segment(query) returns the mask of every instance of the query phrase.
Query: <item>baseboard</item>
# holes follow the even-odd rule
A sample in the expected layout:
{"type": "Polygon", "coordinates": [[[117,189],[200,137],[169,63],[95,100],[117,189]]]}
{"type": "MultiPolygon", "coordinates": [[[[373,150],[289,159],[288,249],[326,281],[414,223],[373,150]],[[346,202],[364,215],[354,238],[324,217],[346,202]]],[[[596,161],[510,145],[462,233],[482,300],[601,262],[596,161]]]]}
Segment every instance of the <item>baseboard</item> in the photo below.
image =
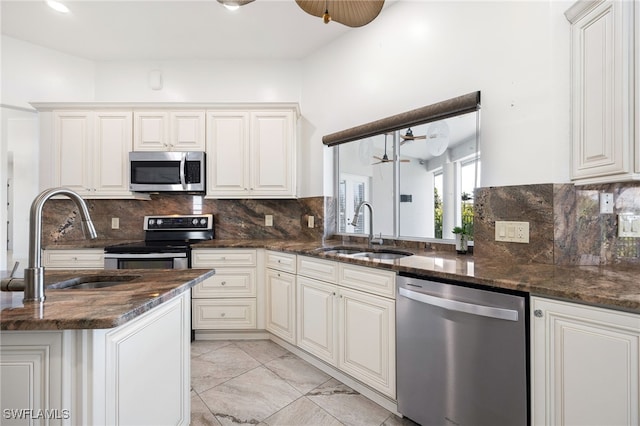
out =
{"type": "Polygon", "coordinates": [[[270,333],[264,330],[253,330],[247,331],[231,330],[227,331],[215,330],[195,330],[195,340],[270,340],[270,333]]]}

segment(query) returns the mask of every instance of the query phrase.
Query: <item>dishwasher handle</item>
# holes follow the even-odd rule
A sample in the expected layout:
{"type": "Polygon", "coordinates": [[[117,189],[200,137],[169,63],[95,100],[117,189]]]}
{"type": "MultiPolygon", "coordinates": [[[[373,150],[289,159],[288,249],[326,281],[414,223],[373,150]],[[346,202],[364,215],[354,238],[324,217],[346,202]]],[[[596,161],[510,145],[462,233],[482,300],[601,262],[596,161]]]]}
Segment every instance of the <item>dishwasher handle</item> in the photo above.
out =
{"type": "Polygon", "coordinates": [[[400,295],[415,301],[449,310],[498,319],[513,321],[518,321],[518,311],[514,310],[488,306],[480,305],[443,298],[413,291],[400,287],[399,290],[400,295]]]}

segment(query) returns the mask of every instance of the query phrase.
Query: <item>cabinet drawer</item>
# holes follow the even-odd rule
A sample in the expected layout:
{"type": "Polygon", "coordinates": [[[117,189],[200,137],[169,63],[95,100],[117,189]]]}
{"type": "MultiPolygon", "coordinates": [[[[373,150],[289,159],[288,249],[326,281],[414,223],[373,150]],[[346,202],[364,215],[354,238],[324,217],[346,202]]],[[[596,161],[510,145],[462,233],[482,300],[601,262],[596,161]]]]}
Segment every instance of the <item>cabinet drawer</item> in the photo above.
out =
{"type": "Polygon", "coordinates": [[[394,272],[354,265],[339,263],[339,285],[395,299],[395,278],[396,274],[394,272]]]}
{"type": "Polygon", "coordinates": [[[220,299],[216,300],[196,299],[192,300],[193,309],[192,316],[192,325],[193,329],[254,329],[257,327],[256,318],[256,299],[220,299]]]}
{"type": "Polygon", "coordinates": [[[298,275],[314,278],[322,281],[329,282],[334,284],[338,282],[338,263],[333,261],[303,256],[298,256],[297,267],[298,275]]]}
{"type": "Polygon", "coordinates": [[[256,297],[256,268],[216,268],[214,276],[209,278],[193,287],[192,297],[197,298],[214,298],[219,297],[223,298],[246,297],[256,297]]]}
{"type": "Polygon", "coordinates": [[[53,269],[59,268],[60,269],[104,269],[104,253],[103,249],[85,249],[83,250],[45,250],[43,253],[43,265],[48,268],[53,269]]]}
{"type": "Polygon", "coordinates": [[[296,255],[292,254],[270,251],[266,251],[266,259],[265,263],[267,268],[270,268],[292,273],[296,273],[296,255]]]}
{"type": "Polygon", "coordinates": [[[252,249],[242,250],[219,250],[215,249],[211,250],[207,249],[197,249],[192,252],[192,268],[206,267],[204,268],[213,267],[246,266],[256,266],[256,261],[257,255],[256,250],[252,249]]]}

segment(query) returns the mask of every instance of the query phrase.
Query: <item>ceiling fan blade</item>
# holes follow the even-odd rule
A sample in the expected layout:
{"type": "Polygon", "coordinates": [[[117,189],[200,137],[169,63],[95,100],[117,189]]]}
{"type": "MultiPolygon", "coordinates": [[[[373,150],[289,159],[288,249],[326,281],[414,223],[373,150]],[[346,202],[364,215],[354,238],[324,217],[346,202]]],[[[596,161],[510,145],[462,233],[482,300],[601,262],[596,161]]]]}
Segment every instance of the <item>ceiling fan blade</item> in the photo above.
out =
{"type": "Polygon", "coordinates": [[[401,138],[406,141],[422,139],[426,139],[426,135],[414,136],[408,136],[400,134],[401,138]]]}
{"type": "Polygon", "coordinates": [[[296,0],[297,5],[304,11],[311,15],[324,18],[325,11],[329,15],[325,22],[326,24],[331,20],[335,21],[350,27],[360,27],[369,23],[375,19],[381,11],[384,4],[384,0],[352,0],[348,1],[330,0],[296,0]]]}

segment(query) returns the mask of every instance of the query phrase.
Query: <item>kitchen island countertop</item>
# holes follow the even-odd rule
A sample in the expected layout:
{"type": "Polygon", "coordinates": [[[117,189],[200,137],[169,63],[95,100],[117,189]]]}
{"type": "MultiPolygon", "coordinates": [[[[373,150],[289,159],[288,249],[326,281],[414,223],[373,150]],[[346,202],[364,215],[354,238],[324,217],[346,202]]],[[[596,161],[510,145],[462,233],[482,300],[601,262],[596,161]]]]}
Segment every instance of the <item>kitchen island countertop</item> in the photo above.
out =
{"type": "MultiPolygon", "coordinates": [[[[117,327],[129,321],[184,292],[215,273],[214,269],[192,269],[178,270],[144,269],[108,270],[109,275],[133,275],[138,276],[131,281],[122,283],[116,286],[99,289],[45,289],[46,299],[44,303],[31,302],[26,304],[22,302],[23,292],[0,291],[0,330],[51,330],[74,329],[103,329],[117,327]]],[[[105,270],[45,270],[45,286],[51,284],[77,277],[86,277],[104,274],[105,270]]]]}

